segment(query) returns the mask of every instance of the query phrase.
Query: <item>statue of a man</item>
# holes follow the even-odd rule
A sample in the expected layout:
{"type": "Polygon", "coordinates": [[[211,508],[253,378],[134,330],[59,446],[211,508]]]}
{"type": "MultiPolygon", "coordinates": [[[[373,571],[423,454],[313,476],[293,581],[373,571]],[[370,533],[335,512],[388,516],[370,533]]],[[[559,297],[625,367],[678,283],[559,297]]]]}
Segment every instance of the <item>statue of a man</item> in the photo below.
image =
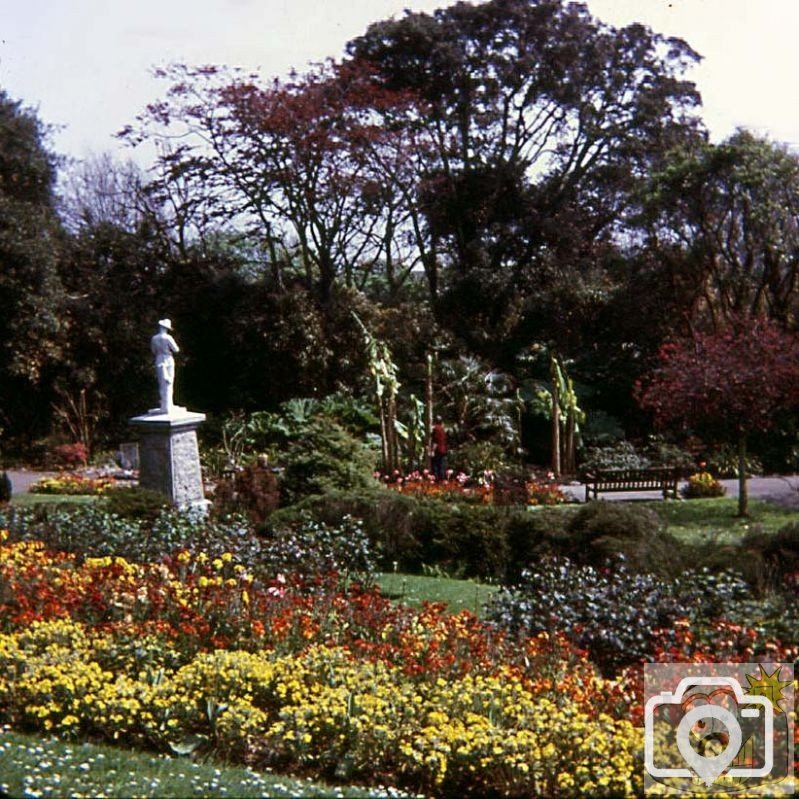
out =
{"type": "Polygon", "coordinates": [[[163,319],[158,321],[158,331],[151,339],[151,349],[155,359],[155,366],[158,382],[160,402],[160,412],[168,414],[173,410],[173,395],[175,371],[175,364],[173,353],[179,353],[179,348],[171,334],[172,324],[170,319],[163,319]]]}

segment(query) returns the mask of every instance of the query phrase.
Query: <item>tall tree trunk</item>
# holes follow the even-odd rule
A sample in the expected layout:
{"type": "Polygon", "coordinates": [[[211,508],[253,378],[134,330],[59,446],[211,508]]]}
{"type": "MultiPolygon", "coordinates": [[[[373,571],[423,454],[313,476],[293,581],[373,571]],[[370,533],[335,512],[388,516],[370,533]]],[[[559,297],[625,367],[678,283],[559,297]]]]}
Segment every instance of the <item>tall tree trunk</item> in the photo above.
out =
{"type": "Polygon", "coordinates": [[[567,474],[573,474],[575,470],[575,437],[576,421],[574,409],[571,407],[567,415],[564,434],[563,451],[563,455],[561,465],[563,472],[567,474]]]}
{"type": "Polygon", "coordinates": [[[561,475],[561,455],[560,432],[560,406],[558,382],[556,377],[553,373],[552,388],[552,402],[551,413],[552,435],[552,470],[556,478],[561,475]]]}
{"type": "Polygon", "coordinates": [[[388,436],[386,416],[383,400],[378,396],[378,401],[380,412],[381,440],[381,451],[383,468],[384,474],[390,474],[390,461],[388,449],[388,436]]]}
{"type": "Polygon", "coordinates": [[[739,485],[738,506],[738,517],[744,517],[748,516],[748,479],[746,462],[747,448],[746,434],[741,432],[738,439],[738,481],[739,485]]]}
{"type": "Polygon", "coordinates": [[[390,392],[387,399],[387,423],[388,445],[387,447],[391,470],[397,469],[399,464],[398,451],[398,439],[396,429],[396,399],[394,393],[390,392]]]}
{"type": "Polygon", "coordinates": [[[434,414],[433,409],[433,356],[429,353],[427,357],[425,387],[425,398],[424,435],[423,456],[422,460],[427,463],[427,468],[432,468],[432,462],[429,456],[429,446],[432,431],[434,414]]]}

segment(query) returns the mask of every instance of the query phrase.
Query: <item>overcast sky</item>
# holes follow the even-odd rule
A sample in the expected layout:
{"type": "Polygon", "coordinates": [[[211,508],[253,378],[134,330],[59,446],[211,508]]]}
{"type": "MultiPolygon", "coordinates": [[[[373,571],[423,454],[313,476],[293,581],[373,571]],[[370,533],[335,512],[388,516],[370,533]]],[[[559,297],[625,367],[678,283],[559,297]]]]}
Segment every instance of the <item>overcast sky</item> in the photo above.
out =
{"type": "MultiPolygon", "coordinates": [[[[439,0],[109,0],[0,0],[0,88],[37,111],[43,122],[61,127],[51,140],[56,152],[80,158],[93,152],[122,150],[112,136],[163,91],[164,86],[149,75],[151,68],[177,62],[192,64],[223,64],[259,70],[265,77],[284,76],[293,67],[302,71],[309,63],[342,55],[345,42],[364,32],[370,22],[401,15],[404,9],[431,11],[448,3],[439,0]]],[[[592,14],[616,26],[639,20],[662,34],[681,36],[705,58],[691,76],[703,94],[705,120],[717,142],[742,125],[773,139],[799,146],[799,110],[794,91],[799,75],[799,0],[587,0],[592,14]]]]}

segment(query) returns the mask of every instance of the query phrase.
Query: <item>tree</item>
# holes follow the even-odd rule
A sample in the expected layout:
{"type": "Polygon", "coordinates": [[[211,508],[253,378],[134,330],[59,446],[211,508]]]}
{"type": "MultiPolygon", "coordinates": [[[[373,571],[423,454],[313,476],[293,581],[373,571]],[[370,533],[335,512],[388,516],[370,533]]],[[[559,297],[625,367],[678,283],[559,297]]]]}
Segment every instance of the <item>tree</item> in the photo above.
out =
{"type": "Polygon", "coordinates": [[[422,151],[417,195],[433,250],[449,269],[436,302],[440,318],[473,347],[496,358],[502,346],[525,347],[533,335],[562,339],[577,327],[583,284],[603,281],[602,262],[629,207],[631,192],[671,146],[699,134],[698,119],[692,115],[699,99],[694,87],[680,76],[698,57],[681,39],[663,39],[639,24],[618,30],[592,19],[584,6],[553,0],[495,0],[477,5],[461,2],[433,14],[409,13],[404,18],[377,23],[347,47],[352,57],[371,64],[377,81],[388,90],[410,92],[417,100],[418,113],[406,119],[415,130],[423,130],[432,146],[422,151]],[[578,288],[574,297],[567,297],[570,285],[578,288]]]}
{"type": "Polygon", "coordinates": [[[61,231],[54,210],[53,189],[57,160],[45,147],[47,129],[32,112],[0,90],[0,422],[12,433],[41,432],[43,419],[47,419],[49,371],[60,356],[63,327],[62,305],[63,292],[57,272],[57,259],[61,244],[61,231]]]}
{"type": "Polygon", "coordinates": [[[110,224],[127,231],[134,231],[147,215],[142,188],[144,177],[142,170],[132,161],[119,162],[107,153],[91,156],[82,161],[70,163],[63,171],[59,183],[58,210],[66,229],[73,234],[105,224],[110,224]]]}
{"type": "Polygon", "coordinates": [[[396,275],[392,236],[380,231],[394,231],[402,218],[398,199],[372,167],[376,152],[389,161],[397,156],[390,143],[397,137],[390,126],[383,125],[379,110],[402,104],[398,95],[382,90],[364,76],[356,63],[322,65],[301,78],[295,75],[287,82],[276,80],[264,87],[256,78],[210,67],[195,69],[177,65],[159,74],[173,82],[164,101],[152,105],[139,121],[139,129],[125,131],[131,141],[152,137],[161,144],[161,174],[152,189],[175,200],[178,186],[184,190],[181,218],[192,208],[195,219],[199,213],[248,232],[263,248],[278,284],[290,278],[285,267],[299,267],[298,272],[324,305],[330,301],[335,283],[341,279],[347,287],[359,286],[381,258],[392,281],[396,275]]]}
{"type": "Polygon", "coordinates": [[[735,318],[724,331],[698,332],[689,340],[680,340],[665,344],[661,350],[659,366],[637,384],[636,393],[640,405],[654,414],[655,423],[660,426],[675,424],[685,427],[714,430],[735,440],[738,450],[739,493],[738,514],[745,517],[748,510],[746,455],[748,434],[770,429],[777,411],[799,405],[799,336],[783,329],[765,318],[748,316],[735,318]]]}
{"type": "Polygon", "coordinates": [[[721,330],[730,318],[742,315],[765,315],[789,324],[799,310],[799,158],[785,147],[741,130],[719,145],[707,143],[676,151],[663,169],[653,174],[646,193],[641,219],[644,231],[640,244],[640,252],[650,254],[636,280],[645,292],[659,281],[658,301],[668,308],[671,316],[685,325],[711,325],[721,330]]]}

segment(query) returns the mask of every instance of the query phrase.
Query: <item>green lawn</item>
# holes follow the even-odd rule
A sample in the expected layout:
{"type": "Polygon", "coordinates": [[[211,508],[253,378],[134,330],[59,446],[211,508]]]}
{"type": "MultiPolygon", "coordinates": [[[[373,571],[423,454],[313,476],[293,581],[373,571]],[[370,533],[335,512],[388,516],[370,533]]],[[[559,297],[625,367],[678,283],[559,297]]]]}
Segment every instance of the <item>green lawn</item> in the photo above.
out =
{"type": "Polygon", "coordinates": [[[16,797],[29,796],[94,797],[208,797],[350,797],[354,798],[405,796],[396,790],[329,787],[319,783],[210,762],[198,763],[188,759],[159,756],[121,748],[85,743],[70,743],[7,731],[0,728],[0,795],[16,797]]]}
{"type": "Polygon", "coordinates": [[[758,500],[749,500],[749,517],[741,518],[737,516],[737,498],[715,498],[710,499],[694,499],[682,501],[660,501],[646,504],[658,513],[668,525],[668,532],[686,543],[701,543],[710,539],[724,544],[737,543],[749,532],[757,529],[772,534],[789,523],[799,521],[799,512],[758,500]]]}
{"type": "Polygon", "coordinates": [[[484,584],[468,580],[459,580],[435,576],[421,576],[387,573],[378,576],[378,584],[385,595],[402,603],[418,606],[424,601],[446,603],[454,614],[462,610],[468,610],[479,615],[484,605],[497,590],[497,586],[484,584]]]}
{"type": "Polygon", "coordinates": [[[11,499],[11,505],[24,506],[47,503],[54,504],[87,504],[97,501],[98,497],[95,495],[68,495],[46,494],[24,493],[15,493],[11,499]]]}

